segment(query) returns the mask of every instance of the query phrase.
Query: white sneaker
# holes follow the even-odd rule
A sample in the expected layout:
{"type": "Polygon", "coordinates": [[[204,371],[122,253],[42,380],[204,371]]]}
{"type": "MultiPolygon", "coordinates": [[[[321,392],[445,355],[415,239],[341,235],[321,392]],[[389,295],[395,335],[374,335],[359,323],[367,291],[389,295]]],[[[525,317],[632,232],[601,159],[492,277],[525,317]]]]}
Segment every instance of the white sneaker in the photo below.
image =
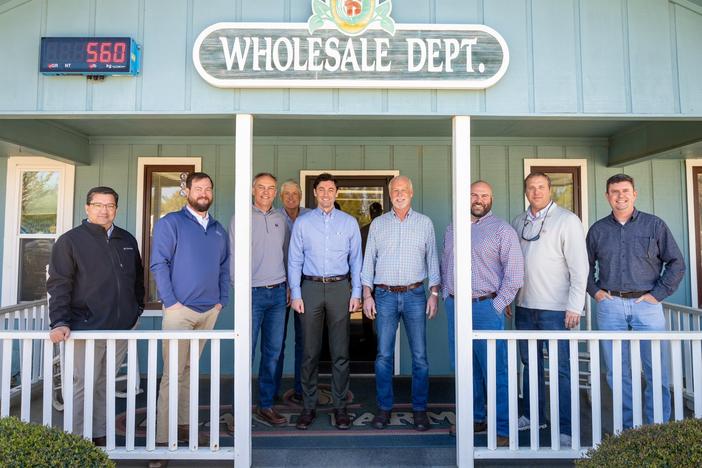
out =
{"type": "Polygon", "coordinates": [[[560,444],[562,449],[565,448],[571,448],[572,446],[572,439],[569,435],[561,433],[560,436],[560,444]]]}
{"type": "MultiPolygon", "coordinates": [[[[520,416],[518,420],[518,431],[522,431],[529,430],[530,428],[530,419],[525,416],[520,416]]],[[[539,425],[539,429],[543,429],[547,427],[546,423],[539,425]]]]}

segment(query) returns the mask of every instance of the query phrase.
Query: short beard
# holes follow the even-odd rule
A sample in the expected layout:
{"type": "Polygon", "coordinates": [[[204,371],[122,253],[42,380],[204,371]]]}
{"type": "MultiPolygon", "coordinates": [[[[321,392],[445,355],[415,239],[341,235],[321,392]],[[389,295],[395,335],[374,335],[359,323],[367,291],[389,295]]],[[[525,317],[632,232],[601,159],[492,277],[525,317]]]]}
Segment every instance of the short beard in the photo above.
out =
{"type": "Polygon", "coordinates": [[[207,212],[212,203],[212,201],[204,202],[199,202],[195,199],[188,198],[188,203],[191,208],[198,212],[207,212]]]}
{"type": "Polygon", "coordinates": [[[490,212],[491,208],[491,204],[487,206],[486,206],[484,210],[481,214],[477,214],[476,212],[471,209],[471,214],[476,218],[481,218],[485,216],[486,214],[490,212]]]}

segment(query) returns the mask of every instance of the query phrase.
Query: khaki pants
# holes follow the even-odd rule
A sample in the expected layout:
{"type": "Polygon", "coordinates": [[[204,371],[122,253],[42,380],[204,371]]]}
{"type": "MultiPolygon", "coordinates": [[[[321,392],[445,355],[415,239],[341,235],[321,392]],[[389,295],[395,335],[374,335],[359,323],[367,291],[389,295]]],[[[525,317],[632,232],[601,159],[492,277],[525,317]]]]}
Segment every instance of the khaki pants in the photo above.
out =
{"type": "MultiPolygon", "coordinates": [[[[106,340],[96,340],[94,350],[93,399],[93,417],[92,438],[102,437],[106,436],[106,340]]],[[[74,347],[74,370],[73,383],[74,387],[73,402],[73,433],[83,437],[84,421],[85,359],[85,340],[76,340],[74,347]]],[[[127,353],[127,340],[116,340],[115,356],[116,370],[120,367],[127,353]]]]}
{"type": "MultiPolygon", "coordinates": [[[[202,313],[183,307],[163,313],[162,330],[210,330],[214,328],[219,312],[215,307],[202,313]]],[[[178,344],[178,425],[189,425],[189,393],[190,371],[190,341],[181,339],[178,344]]],[[[159,389],[157,408],[157,424],[156,443],[168,443],[169,375],[169,341],[164,339],[162,348],[163,356],[163,371],[159,389]]],[[[201,353],[206,343],[202,339],[199,345],[199,353],[201,353]]]]}

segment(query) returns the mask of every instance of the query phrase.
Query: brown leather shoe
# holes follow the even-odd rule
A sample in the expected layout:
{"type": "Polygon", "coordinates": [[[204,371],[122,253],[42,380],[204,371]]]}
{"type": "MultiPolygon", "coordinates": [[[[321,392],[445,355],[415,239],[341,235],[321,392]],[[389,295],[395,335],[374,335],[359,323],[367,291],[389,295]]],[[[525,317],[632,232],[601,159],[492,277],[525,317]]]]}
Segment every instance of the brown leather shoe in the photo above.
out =
{"type": "MultiPolygon", "coordinates": [[[[189,432],[189,425],[185,424],[186,425],[178,425],[177,435],[179,443],[189,444],[190,437],[189,432]]],[[[209,433],[203,433],[198,430],[197,433],[198,442],[198,446],[205,446],[209,445],[209,433]]]]}
{"type": "Polygon", "coordinates": [[[256,407],[256,415],[273,426],[277,426],[282,425],[287,423],[287,419],[281,415],[271,407],[272,408],[264,408],[256,407]]]}
{"type": "Polygon", "coordinates": [[[497,436],[497,446],[500,447],[508,447],[509,445],[509,437],[503,436],[497,436]]]}
{"type": "Polygon", "coordinates": [[[414,426],[415,430],[420,431],[426,431],[430,429],[430,422],[427,415],[426,411],[414,411],[413,414],[414,426]]]}
{"type": "Polygon", "coordinates": [[[379,410],[374,417],[371,423],[372,427],[379,429],[383,429],[387,426],[391,416],[391,412],[384,410],[379,410]]]}
{"type": "Polygon", "coordinates": [[[487,426],[486,422],[474,422],[474,426],[473,430],[474,434],[476,434],[485,433],[487,430],[487,426]]]}
{"type": "Polygon", "coordinates": [[[334,409],[334,414],[335,424],[337,428],[341,430],[346,430],[350,428],[351,420],[349,416],[346,408],[341,408],[339,409],[334,409]]]}
{"type": "Polygon", "coordinates": [[[316,416],[316,411],[313,409],[304,409],[298,418],[296,425],[296,428],[300,430],[305,430],[311,425],[314,420],[316,416]]]}
{"type": "Polygon", "coordinates": [[[104,436],[99,437],[91,438],[95,446],[100,447],[105,447],[106,445],[106,439],[107,438],[104,436]]]}

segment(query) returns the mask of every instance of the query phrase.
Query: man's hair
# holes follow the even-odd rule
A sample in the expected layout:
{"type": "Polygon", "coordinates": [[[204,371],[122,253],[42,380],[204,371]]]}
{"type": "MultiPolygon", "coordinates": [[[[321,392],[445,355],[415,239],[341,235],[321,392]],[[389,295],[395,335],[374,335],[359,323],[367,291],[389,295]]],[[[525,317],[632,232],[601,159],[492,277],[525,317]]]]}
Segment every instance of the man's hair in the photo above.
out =
{"type": "Polygon", "coordinates": [[[322,182],[329,181],[333,182],[335,186],[335,188],[338,188],[338,183],[336,179],[333,175],[330,174],[325,172],[318,175],[315,179],[313,183],[313,189],[316,189],[318,185],[322,182]]]}
{"type": "Polygon", "coordinates": [[[526,192],[527,185],[529,180],[533,179],[531,178],[541,177],[545,178],[547,180],[547,184],[550,190],[552,183],[551,178],[545,173],[544,172],[536,171],[537,172],[532,172],[528,175],[527,176],[524,181],[524,192],[526,192]]]}
{"type": "Polygon", "coordinates": [[[99,187],[94,187],[89,190],[86,197],[86,205],[89,205],[92,201],[94,195],[99,194],[112,195],[115,201],[115,205],[118,205],[119,196],[115,190],[110,187],[104,186],[97,186],[99,187]]]}
{"type": "Polygon", "coordinates": [[[631,183],[633,189],[635,190],[635,186],[634,179],[628,175],[623,173],[619,173],[612,176],[607,180],[606,185],[606,193],[608,193],[609,187],[610,185],[623,182],[627,182],[631,183]]]}
{"type": "Polygon", "coordinates": [[[281,198],[283,193],[287,187],[292,186],[293,186],[301,197],[302,193],[302,192],[300,184],[296,181],[292,179],[288,179],[290,180],[286,180],[281,186],[280,188],[280,192],[281,198]]]}
{"type": "Polygon", "coordinates": [[[214,184],[212,178],[207,174],[203,172],[193,172],[188,175],[188,176],[186,180],[186,188],[190,189],[192,185],[193,181],[195,181],[207,178],[210,182],[211,183],[213,190],[214,188],[214,184]]]}
{"type": "Polygon", "coordinates": [[[381,204],[377,202],[373,202],[369,207],[369,214],[372,220],[382,214],[382,206],[381,204]]]}
{"type": "Polygon", "coordinates": [[[277,178],[272,174],[268,172],[260,172],[254,176],[252,183],[252,187],[256,184],[257,180],[263,177],[268,177],[272,178],[277,184],[277,178]]]}
{"type": "Polygon", "coordinates": [[[392,178],[388,183],[388,189],[391,193],[392,189],[392,186],[396,181],[401,180],[406,180],[408,183],[410,190],[413,191],[413,185],[412,181],[408,176],[402,175],[397,175],[392,178]]]}

